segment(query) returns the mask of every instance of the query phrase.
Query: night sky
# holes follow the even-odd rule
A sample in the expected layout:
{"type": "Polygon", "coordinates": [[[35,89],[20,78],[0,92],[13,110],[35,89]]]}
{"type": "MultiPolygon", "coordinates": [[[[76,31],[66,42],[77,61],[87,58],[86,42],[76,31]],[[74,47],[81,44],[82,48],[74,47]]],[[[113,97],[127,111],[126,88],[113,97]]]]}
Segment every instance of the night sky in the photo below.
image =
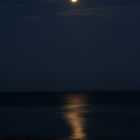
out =
{"type": "Polygon", "coordinates": [[[100,90],[104,91],[107,90],[140,90],[140,0],[81,0],[77,3],[73,4],[66,0],[0,0],[0,91],[50,91],[65,90],[69,91],[80,90],[93,90],[91,91],[100,90]]]}

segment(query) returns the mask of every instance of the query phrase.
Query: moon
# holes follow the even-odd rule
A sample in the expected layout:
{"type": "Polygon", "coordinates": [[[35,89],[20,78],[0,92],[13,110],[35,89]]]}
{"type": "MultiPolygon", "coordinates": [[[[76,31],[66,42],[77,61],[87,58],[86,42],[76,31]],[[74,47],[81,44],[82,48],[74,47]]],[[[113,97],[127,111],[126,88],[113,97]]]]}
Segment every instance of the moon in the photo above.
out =
{"type": "Polygon", "coordinates": [[[69,0],[73,3],[77,3],[79,1],[77,0],[69,0]]]}

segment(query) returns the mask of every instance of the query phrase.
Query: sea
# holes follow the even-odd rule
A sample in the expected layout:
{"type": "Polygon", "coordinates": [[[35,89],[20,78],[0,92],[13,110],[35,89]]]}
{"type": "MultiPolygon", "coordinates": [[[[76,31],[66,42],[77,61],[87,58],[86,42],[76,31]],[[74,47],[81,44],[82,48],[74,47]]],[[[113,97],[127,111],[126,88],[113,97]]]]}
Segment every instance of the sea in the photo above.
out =
{"type": "Polygon", "coordinates": [[[14,93],[0,93],[0,137],[27,137],[31,139],[36,139],[57,140],[120,140],[131,140],[140,139],[140,92],[33,92],[27,93],[18,92],[14,93]]]}

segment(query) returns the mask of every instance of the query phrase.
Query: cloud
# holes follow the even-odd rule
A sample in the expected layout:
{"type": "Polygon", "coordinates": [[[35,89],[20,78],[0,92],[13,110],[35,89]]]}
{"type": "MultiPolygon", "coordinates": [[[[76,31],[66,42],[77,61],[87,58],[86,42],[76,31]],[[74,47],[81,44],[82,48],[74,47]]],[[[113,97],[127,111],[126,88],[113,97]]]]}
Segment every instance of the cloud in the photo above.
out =
{"type": "Polygon", "coordinates": [[[140,14],[140,5],[135,5],[133,6],[124,6],[104,7],[91,8],[81,9],[70,10],[59,13],[58,15],[63,16],[96,16],[101,17],[99,16],[104,17],[111,17],[115,15],[115,16],[119,15],[117,16],[122,15],[126,15],[131,13],[140,14]]]}
{"type": "Polygon", "coordinates": [[[13,5],[14,4],[11,4],[7,5],[0,5],[0,9],[7,9],[16,7],[20,7],[24,5],[21,4],[13,5]]]}
{"type": "Polygon", "coordinates": [[[7,9],[12,7],[14,5],[0,5],[0,9],[7,9]]]}
{"type": "Polygon", "coordinates": [[[19,18],[19,20],[26,21],[38,21],[42,22],[46,20],[46,17],[44,16],[27,16],[19,18]]]}

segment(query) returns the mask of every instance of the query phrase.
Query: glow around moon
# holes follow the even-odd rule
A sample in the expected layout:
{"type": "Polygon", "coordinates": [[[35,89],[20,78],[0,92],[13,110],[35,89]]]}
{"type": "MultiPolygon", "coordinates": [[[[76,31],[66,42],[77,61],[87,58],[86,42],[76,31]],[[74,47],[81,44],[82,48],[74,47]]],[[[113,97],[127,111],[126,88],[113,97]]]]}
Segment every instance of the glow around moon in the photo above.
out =
{"type": "Polygon", "coordinates": [[[69,0],[73,3],[77,3],[79,1],[77,0],[69,0]]]}

